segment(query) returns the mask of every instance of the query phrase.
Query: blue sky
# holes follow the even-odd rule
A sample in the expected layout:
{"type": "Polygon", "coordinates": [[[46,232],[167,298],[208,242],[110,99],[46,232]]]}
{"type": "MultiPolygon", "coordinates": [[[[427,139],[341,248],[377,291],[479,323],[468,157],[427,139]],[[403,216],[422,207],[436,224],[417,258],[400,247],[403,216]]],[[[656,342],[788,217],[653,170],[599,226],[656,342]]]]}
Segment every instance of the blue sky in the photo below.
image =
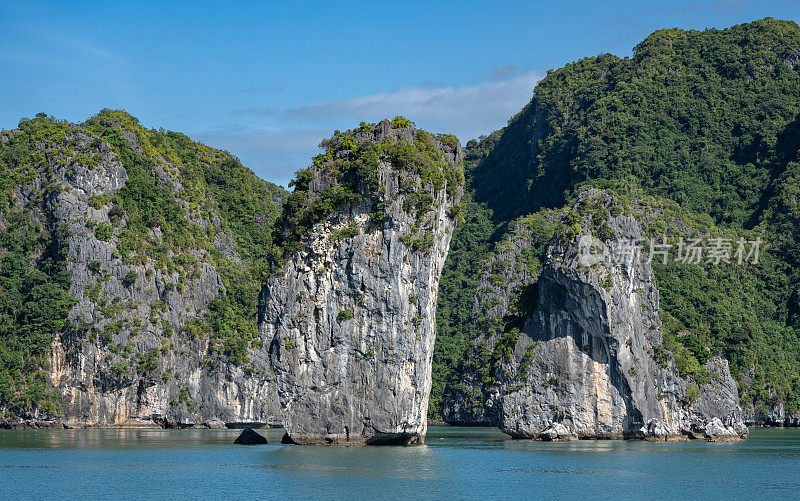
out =
{"type": "Polygon", "coordinates": [[[41,112],[80,122],[105,107],[126,109],[148,127],[178,130],[212,146],[228,149],[262,177],[283,185],[318,152],[316,145],[334,130],[401,114],[433,132],[453,132],[463,141],[499,128],[530,99],[534,85],[544,72],[585,56],[608,52],[629,57],[632,47],[653,30],[666,27],[720,28],[765,17],[800,20],[798,4],[790,1],[634,2],[563,1],[491,2],[320,2],[74,2],[0,1],[0,128],[13,129],[20,119],[41,112]]]}

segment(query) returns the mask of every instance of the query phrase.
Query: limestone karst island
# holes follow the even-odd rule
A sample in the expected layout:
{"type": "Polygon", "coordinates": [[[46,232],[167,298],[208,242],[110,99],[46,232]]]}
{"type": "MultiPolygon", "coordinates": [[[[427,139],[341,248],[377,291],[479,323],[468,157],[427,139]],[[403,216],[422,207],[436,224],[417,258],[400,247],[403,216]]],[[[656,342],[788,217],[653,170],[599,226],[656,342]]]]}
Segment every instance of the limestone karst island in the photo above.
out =
{"type": "Polygon", "coordinates": [[[634,4],[365,4],[107,4],[79,10],[76,3],[2,4],[0,134],[0,489],[9,499],[230,498],[350,499],[595,498],[797,498],[800,493],[800,186],[800,17],[784,3],[711,2],[634,4]]]}

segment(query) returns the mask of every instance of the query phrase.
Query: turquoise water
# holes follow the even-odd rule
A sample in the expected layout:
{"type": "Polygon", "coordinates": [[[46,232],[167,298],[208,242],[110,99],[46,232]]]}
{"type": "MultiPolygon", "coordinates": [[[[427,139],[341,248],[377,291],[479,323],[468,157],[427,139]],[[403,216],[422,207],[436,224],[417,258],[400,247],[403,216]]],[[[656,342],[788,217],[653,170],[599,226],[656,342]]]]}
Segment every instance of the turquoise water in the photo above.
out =
{"type": "Polygon", "coordinates": [[[310,447],[278,444],[283,430],[260,430],[272,443],[262,446],[234,446],[238,430],[48,430],[0,431],[0,496],[4,499],[70,499],[74,498],[153,499],[344,499],[605,498],[649,499],[686,498],[800,498],[800,430],[754,429],[746,442],[716,444],[704,442],[654,443],[638,441],[591,441],[552,443],[512,440],[496,430],[480,428],[430,427],[427,445],[403,447],[310,447]]]}

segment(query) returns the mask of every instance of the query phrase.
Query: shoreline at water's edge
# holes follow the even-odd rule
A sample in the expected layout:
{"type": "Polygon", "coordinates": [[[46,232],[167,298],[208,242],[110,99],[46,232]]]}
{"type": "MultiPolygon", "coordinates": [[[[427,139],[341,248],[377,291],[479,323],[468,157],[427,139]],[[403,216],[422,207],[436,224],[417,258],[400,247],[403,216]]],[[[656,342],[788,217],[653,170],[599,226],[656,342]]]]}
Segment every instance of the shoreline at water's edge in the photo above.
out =
{"type": "Polygon", "coordinates": [[[452,424],[440,419],[428,419],[427,422],[428,426],[454,426],[452,424]]]}
{"type": "MultiPolygon", "coordinates": [[[[53,421],[28,421],[23,423],[0,422],[0,430],[23,430],[68,429],[147,430],[180,429],[241,429],[247,427],[258,429],[283,428],[279,425],[270,425],[266,423],[226,423],[219,425],[208,423],[185,425],[161,425],[148,422],[130,422],[114,424],[92,425],[81,424],[77,425],[69,424],[53,421]]],[[[700,441],[715,442],[741,442],[746,440],[748,435],[736,437],[711,437],[680,435],[659,437],[636,435],[613,435],[548,437],[543,435],[535,437],[516,437],[508,436],[510,440],[545,442],[599,441],[614,440],[636,440],[652,442],[700,441]]],[[[427,423],[431,426],[485,428],[498,429],[492,426],[462,426],[449,424],[444,421],[432,420],[427,423]]],[[[365,442],[349,442],[345,443],[317,442],[311,441],[304,444],[331,445],[375,445],[365,442]]],[[[800,428],[796,427],[755,426],[759,428],[800,428]]],[[[295,443],[284,435],[282,442],[288,444],[295,443]]],[[[425,443],[423,438],[419,443],[425,443]]]]}
{"type": "Polygon", "coordinates": [[[90,423],[67,423],[59,421],[35,420],[26,420],[15,422],[4,421],[0,422],[0,430],[63,429],[241,429],[248,428],[259,429],[282,428],[282,425],[256,422],[255,423],[235,422],[226,423],[222,422],[212,422],[187,424],[175,423],[161,423],[149,421],[140,422],[136,421],[130,421],[119,423],[94,424],[90,423]]]}
{"type": "MultiPolygon", "coordinates": [[[[238,422],[212,422],[185,424],[177,423],[163,423],[148,421],[130,421],[119,423],[94,424],[80,423],[68,423],[52,420],[25,420],[23,421],[0,421],[0,430],[64,429],[242,429],[247,427],[257,429],[283,428],[283,425],[257,422],[252,423],[238,422]]],[[[658,441],[680,441],[698,439],[714,441],[743,441],[746,437],[733,438],[717,437],[710,439],[698,437],[679,436],[661,437],[643,437],[638,435],[613,437],[605,436],[585,436],[572,438],[575,440],[635,440],[658,441]]],[[[480,424],[451,423],[438,419],[428,419],[428,426],[461,427],[495,428],[497,427],[480,424]]],[[[757,424],[750,424],[747,428],[770,428],[774,429],[787,428],[800,428],[800,426],[788,426],[757,424]]],[[[541,437],[528,438],[518,437],[514,439],[547,440],[541,437]]],[[[563,437],[556,441],[566,441],[563,437]]]]}

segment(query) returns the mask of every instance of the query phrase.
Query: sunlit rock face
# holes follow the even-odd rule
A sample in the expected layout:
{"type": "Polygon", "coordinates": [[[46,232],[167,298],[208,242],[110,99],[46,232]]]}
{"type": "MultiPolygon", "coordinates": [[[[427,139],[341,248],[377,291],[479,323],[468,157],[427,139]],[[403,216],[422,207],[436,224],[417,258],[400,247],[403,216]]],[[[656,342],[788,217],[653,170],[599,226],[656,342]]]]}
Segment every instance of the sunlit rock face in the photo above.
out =
{"type": "MultiPolygon", "coordinates": [[[[371,186],[358,181],[355,190],[358,196],[314,224],[297,251],[288,257],[280,274],[266,281],[262,295],[261,336],[269,346],[289,441],[306,444],[415,443],[424,442],[435,332],[435,309],[439,279],[448,249],[463,188],[462,151],[457,142],[385,121],[371,127],[345,133],[359,145],[335,143],[329,158],[353,161],[354,151],[374,147],[383,153],[373,158],[377,176],[371,186]],[[447,174],[442,178],[417,164],[420,158],[405,163],[392,152],[399,142],[434,159],[434,168],[447,174]]],[[[307,188],[309,200],[318,200],[341,182],[331,171],[338,168],[332,161],[315,167],[307,188]]]]}
{"type": "MultiPolygon", "coordinates": [[[[659,315],[659,297],[649,257],[635,245],[642,238],[638,222],[631,210],[613,210],[620,203],[609,194],[595,189],[584,192],[571,212],[580,216],[577,235],[557,230],[549,244],[543,265],[529,273],[517,265],[535,238],[524,225],[519,225],[490,261],[489,268],[504,270],[503,287],[491,287],[489,274],[479,286],[474,314],[478,328],[493,324],[479,319],[518,317],[513,328],[491,328],[475,343],[493,349],[496,370],[490,376],[466,378],[467,390],[450,395],[444,406],[447,421],[458,422],[489,421],[513,437],[552,440],[587,438],[642,438],[650,440],[701,438],[712,440],[736,440],[746,435],[736,386],[729,373],[727,361],[712,356],[706,364],[706,378],[682,378],[670,356],[665,352],[659,315]],[[519,311],[520,290],[529,297],[528,310],[519,311]],[[601,225],[605,228],[602,240],[590,232],[601,225]]],[[[554,211],[550,216],[558,228],[563,214],[554,211]]]]}

